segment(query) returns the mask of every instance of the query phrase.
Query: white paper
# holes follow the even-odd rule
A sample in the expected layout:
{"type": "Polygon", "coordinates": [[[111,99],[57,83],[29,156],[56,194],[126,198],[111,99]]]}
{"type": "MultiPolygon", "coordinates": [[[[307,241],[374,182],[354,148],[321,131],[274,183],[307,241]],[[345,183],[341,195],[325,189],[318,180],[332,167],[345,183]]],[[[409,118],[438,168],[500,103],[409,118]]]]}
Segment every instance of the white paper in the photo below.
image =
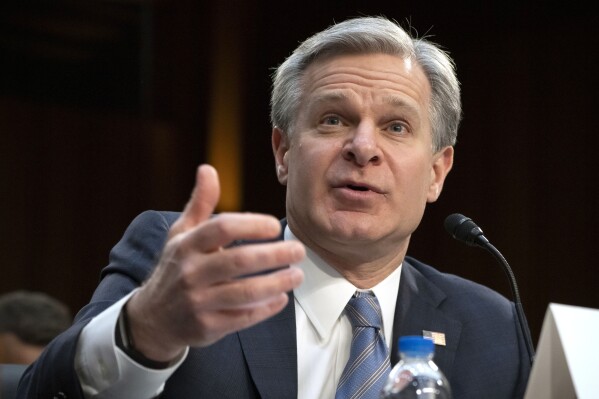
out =
{"type": "Polygon", "coordinates": [[[547,310],[536,352],[536,356],[526,392],[525,399],[599,399],[599,367],[597,363],[599,359],[599,310],[595,309],[551,303],[547,310]]]}

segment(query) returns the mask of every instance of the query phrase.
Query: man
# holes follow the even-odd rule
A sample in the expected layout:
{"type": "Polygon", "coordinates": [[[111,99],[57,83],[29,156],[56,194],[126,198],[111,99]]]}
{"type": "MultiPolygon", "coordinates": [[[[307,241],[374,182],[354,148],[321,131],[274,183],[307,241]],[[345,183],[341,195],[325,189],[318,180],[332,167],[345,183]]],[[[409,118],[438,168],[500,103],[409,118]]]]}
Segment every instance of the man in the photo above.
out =
{"type": "Polygon", "coordinates": [[[70,311],[66,305],[58,300],[44,293],[19,290],[0,295],[0,363],[27,365],[35,361],[44,348],[52,339],[65,330],[71,325],[72,319],[70,311]]]}
{"type": "Polygon", "coordinates": [[[437,200],[453,161],[453,148],[461,113],[458,82],[450,58],[430,42],[412,38],[394,23],[382,18],[361,18],[344,21],[304,41],[276,71],[272,96],[272,142],[278,180],[287,187],[287,219],[281,222],[266,215],[229,213],[211,217],[220,194],[217,172],[207,164],[198,168],[196,186],[182,214],[152,211],[138,216],[114,249],[90,304],[81,310],[73,327],[55,341],[24,378],[19,397],[149,398],[160,394],[165,398],[322,398],[377,397],[391,362],[397,362],[396,340],[401,335],[428,334],[437,337],[436,362],[450,380],[455,398],[515,398],[523,396],[530,366],[516,320],[514,305],[491,290],[455,276],[443,274],[405,255],[411,235],[420,223],[426,204],[437,200]],[[366,331],[373,336],[366,357],[359,359],[352,338],[366,331]],[[365,299],[378,322],[356,322],[365,299]],[[354,385],[360,374],[367,379],[354,385]]]}
{"type": "Polygon", "coordinates": [[[64,303],[44,293],[20,290],[0,295],[0,399],[14,398],[19,380],[27,365],[35,361],[45,347],[51,340],[70,326],[72,322],[71,312],[64,303]]]}

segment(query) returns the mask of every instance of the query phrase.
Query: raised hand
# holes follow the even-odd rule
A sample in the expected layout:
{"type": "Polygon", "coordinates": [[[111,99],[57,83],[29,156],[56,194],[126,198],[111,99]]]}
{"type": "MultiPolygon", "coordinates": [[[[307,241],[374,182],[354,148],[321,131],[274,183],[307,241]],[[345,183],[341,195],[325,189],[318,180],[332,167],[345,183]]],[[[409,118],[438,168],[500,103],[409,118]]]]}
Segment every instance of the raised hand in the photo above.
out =
{"type": "Polygon", "coordinates": [[[174,359],[188,346],[203,346],[210,345],[229,333],[251,326],[272,316],[284,308],[288,300],[287,292],[298,286],[304,280],[302,271],[294,267],[281,267],[300,260],[306,255],[302,243],[280,241],[276,242],[244,245],[227,248],[234,240],[262,240],[277,237],[280,233],[280,222],[272,216],[246,213],[226,213],[211,217],[220,196],[219,180],[215,169],[208,165],[203,165],[198,168],[195,186],[192,195],[181,216],[170,230],[169,237],[155,270],[151,277],[130,300],[127,306],[131,331],[137,350],[149,358],[158,361],[168,361],[174,359]]]}

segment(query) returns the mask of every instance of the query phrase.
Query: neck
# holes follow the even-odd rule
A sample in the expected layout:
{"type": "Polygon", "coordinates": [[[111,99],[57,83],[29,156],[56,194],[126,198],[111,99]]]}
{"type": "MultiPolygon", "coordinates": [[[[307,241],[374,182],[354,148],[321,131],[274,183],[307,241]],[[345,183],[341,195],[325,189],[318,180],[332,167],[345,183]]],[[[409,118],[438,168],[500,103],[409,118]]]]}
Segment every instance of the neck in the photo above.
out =
{"type": "Polygon", "coordinates": [[[328,264],[339,272],[348,282],[361,289],[370,289],[382,281],[400,266],[405,256],[409,242],[409,237],[398,244],[396,240],[390,240],[380,239],[373,242],[351,242],[343,243],[320,239],[313,240],[308,236],[304,235],[300,229],[294,229],[290,222],[289,226],[294,235],[328,264]]]}
{"type": "Polygon", "coordinates": [[[341,274],[347,280],[353,285],[361,289],[369,289],[374,287],[386,278],[398,268],[402,262],[405,255],[404,250],[385,257],[374,259],[356,259],[356,257],[345,257],[323,251],[315,251],[318,255],[341,274]]]}

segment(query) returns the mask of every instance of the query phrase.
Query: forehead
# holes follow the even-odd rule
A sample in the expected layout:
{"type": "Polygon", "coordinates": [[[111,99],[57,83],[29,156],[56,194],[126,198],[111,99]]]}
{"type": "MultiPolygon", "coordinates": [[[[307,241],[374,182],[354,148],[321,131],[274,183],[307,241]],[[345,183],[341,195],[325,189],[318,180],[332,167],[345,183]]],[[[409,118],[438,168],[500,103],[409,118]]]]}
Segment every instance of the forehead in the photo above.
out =
{"type": "Polygon", "coordinates": [[[373,54],[338,55],[313,62],[307,69],[303,77],[303,100],[310,102],[331,99],[341,100],[355,95],[365,97],[375,102],[396,105],[401,104],[418,108],[423,112],[427,111],[430,101],[430,85],[421,67],[411,58],[404,58],[392,55],[375,53],[373,54]]]}

